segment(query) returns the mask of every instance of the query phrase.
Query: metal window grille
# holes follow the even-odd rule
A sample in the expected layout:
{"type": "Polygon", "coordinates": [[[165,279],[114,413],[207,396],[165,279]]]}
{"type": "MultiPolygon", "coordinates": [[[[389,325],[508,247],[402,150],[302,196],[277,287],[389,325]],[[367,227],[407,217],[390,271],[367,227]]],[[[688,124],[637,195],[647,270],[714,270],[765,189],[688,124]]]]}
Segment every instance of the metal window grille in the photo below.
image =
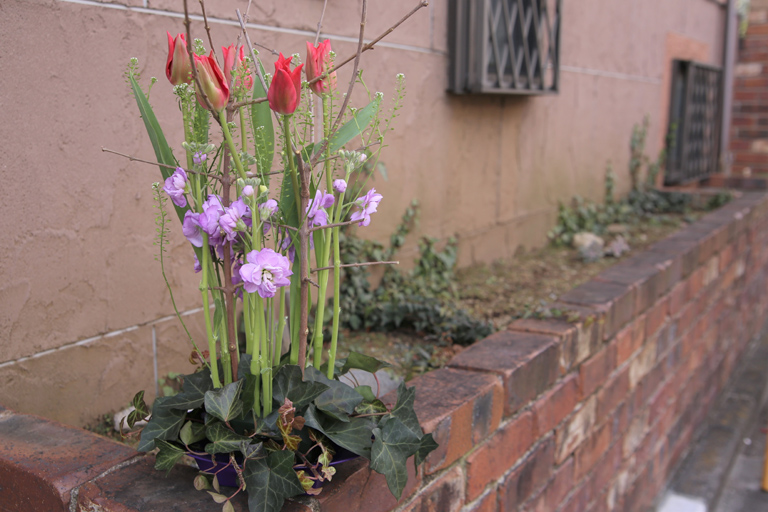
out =
{"type": "Polygon", "coordinates": [[[717,172],[719,168],[720,135],[721,119],[722,69],[691,61],[674,60],[673,65],[672,85],[667,146],[667,163],[665,175],[665,185],[680,184],[700,179],[717,172]]]}
{"type": "Polygon", "coordinates": [[[449,6],[449,31],[451,54],[450,90],[455,93],[536,94],[557,93],[559,82],[560,28],[561,22],[562,0],[451,0],[449,6]]]}

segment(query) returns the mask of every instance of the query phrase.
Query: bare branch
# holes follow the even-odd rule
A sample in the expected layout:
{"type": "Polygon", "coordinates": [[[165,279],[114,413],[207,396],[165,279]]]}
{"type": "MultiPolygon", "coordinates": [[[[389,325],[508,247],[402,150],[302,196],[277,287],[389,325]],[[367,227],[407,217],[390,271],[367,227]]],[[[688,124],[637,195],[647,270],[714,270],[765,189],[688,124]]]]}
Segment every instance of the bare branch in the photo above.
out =
{"type": "MultiPolygon", "coordinates": [[[[162,167],[172,169],[176,169],[176,166],[169,165],[142,159],[138,158],[106,148],[102,147],[101,151],[117,155],[126,158],[130,161],[134,161],[162,167]]],[[[206,177],[219,180],[221,177],[207,173],[190,170],[185,170],[185,172],[192,174],[207,176],[206,177]]]]}
{"type": "MultiPolygon", "coordinates": [[[[215,114],[215,111],[207,95],[201,85],[195,62],[195,55],[192,46],[190,27],[190,20],[188,10],[188,4],[187,0],[184,0],[184,23],[186,31],[186,41],[187,49],[191,65],[194,81],[196,85],[198,94],[203,100],[203,102],[208,110],[215,114]]],[[[215,115],[211,115],[217,123],[221,124],[219,117],[215,115]]]]}
{"type": "Polygon", "coordinates": [[[319,284],[307,277],[308,278],[304,278],[304,281],[311,284],[317,288],[319,289],[320,288],[319,284]]]}
{"type": "Polygon", "coordinates": [[[236,110],[244,106],[261,103],[269,100],[266,96],[261,98],[250,99],[232,103],[229,107],[232,110],[236,110]]]}
{"type": "Polygon", "coordinates": [[[210,46],[210,50],[213,54],[215,59],[216,54],[211,35],[210,28],[208,22],[204,4],[204,0],[198,0],[201,7],[205,30],[206,30],[210,46]]]}
{"type": "Polygon", "coordinates": [[[325,13],[327,5],[327,0],[324,0],[323,7],[321,13],[320,18],[317,25],[317,29],[314,42],[314,45],[317,46],[325,13]]]}
{"type": "MultiPolygon", "coordinates": [[[[339,265],[340,268],[355,267],[361,267],[379,265],[399,265],[399,261],[376,261],[374,262],[367,262],[348,264],[343,264],[339,265]]],[[[311,270],[312,273],[324,270],[334,269],[334,266],[329,266],[325,267],[316,268],[311,270]]]]}
{"type": "Polygon", "coordinates": [[[308,231],[311,232],[338,227],[346,226],[360,222],[359,218],[358,220],[353,220],[337,223],[311,227],[308,231]]]}

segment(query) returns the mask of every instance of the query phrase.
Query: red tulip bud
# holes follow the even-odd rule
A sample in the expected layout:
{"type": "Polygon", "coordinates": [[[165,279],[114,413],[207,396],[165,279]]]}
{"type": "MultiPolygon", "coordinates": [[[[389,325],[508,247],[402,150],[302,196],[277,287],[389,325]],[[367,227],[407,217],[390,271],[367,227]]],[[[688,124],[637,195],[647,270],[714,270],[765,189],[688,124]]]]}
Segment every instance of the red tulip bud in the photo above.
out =
{"type": "MultiPolygon", "coordinates": [[[[194,55],[196,67],[201,87],[203,91],[208,98],[213,108],[216,112],[220,111],[226,106],[229,99],[229,87],[219,66],[212,54],[206,56],[194,55]]],[[[198,100],[201,105],[206,105],[198,89],[198,100]]]]}
{"type": "Polygon", "coordinates": [[[290,63],[293,57],[285,58],[281,52],[275,66],[275,73],[268,91],[268,100],[270,108],[277,113],[285,115],[294,113],[300,101],[301,95],[301,69],[303,64],[298,66],[293,70],[290,69],[290,63]]]}
{"type": "MultiPolygon", "coordinates": [[[[330,54],[331,50],[330,41],[327,39],[315,47],[309,42],[307,42],[307,56],[306,60],[307,66],[305,70],[307,78],[310,82],[324,73],[331,67],[330,54]]],[[[309,84],[314,93],[320,96],[336,89],[336,72],[334,71],[325,78],[309,84]]]]}
{"type": "Polygon", "coordinates": [[[192,82],[192,71],[188,52],[187,52],[185,36],[183,33],[179,33],[174,39],[169,32],[167,32],[168,40],[168,55],[166,67],[166,74],[168,79],[174,86],[183,83],[188,83],[192,82]]]}
{"type": "Polygon", "coordinates": [[[232,84],[232,74],[239,71],[244,59],[244,47],[240,45],[239,52],[235,50],[234,45],[230,45],[229,47],[222,47],[222,49],[224,60],[224,73],[227,83],[233,85],[233,89],[239,89],[243,87],[243,83],[246,90],[250,90],[253,85],[253,79],[249,73],[245,74],[244,79],[238,79],[237,83],[232,84]]]}

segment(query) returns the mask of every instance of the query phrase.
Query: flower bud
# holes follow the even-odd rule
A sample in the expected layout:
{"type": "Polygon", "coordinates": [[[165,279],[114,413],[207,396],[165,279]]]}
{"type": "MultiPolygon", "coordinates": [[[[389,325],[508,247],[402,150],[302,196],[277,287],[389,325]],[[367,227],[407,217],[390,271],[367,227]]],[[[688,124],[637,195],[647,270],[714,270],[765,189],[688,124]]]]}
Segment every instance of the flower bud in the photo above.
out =
{"type": "Polygon", "coordinates": [[[192,72],[190,60],[186,45],[185,34],[179,33],[174,39],[168,31],[167,33],[168,39],[168,54],[166,66],[166,75],[169,81],[175,86],[184,83],[188,83],[192,82],[192,72]]]}
{"type": "Polygon", "coordinates": [[[254,190],[252,186],[250,185],[246,185],[242,190],[242,195],[248,197],[249,197],[253,196],[254,190]]]}
{"type": "Polygon", "coordinates": [[[333,181],[333,188],[339,193],[344,193],[347,187],[347,182],[343,179],[338,179],[333,181]]]}
{"type": "MultiPolygon", "coordinates": [[[[307,65],[305,70],[308,82],[316,78],[323,75],[331,66],[331,60],[330,56],[331,50],[330,41],[327,39],[316,47],[307,41],[307,57],[306,61],[307,65]]],[[[309,84],[313,92],[320,96],[336,89],[336,72],[334,71],[325,78],[309,84]]]]}
{"type": "MultiPolygon", "coordinates": [[[[212,54],[205,56],[194,55],[196,67],[202,90],[208,98],[215,112],[219,112],[226,106],[229,99],[229,87],[219,66],[212,54]]],[[[198,89],[198,100],[201,105],[205,105],[200,91],[198,89]]]]}
{"type": "Polygon", "coordinates": [[[301,95],[301,69],[303,64],[298,66],[293,70],[289,69],[292,57],[286,59],[281,52],[275,66],[275,74],[270,85],[268,92],[268,100],[270,108],[279,114],[288,115],[294,113],[300,101],[301,95]]]}

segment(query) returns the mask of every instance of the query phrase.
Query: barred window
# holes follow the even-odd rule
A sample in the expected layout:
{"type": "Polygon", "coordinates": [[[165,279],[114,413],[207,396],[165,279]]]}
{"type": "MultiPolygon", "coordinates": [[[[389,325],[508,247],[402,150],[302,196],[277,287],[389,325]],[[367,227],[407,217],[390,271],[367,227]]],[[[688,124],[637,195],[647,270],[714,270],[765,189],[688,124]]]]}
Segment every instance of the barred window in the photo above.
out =
{"type": "Polygon", "coordinates": [[[691,61],[673,60],[672,84],[667,144],[667,162],[664,181],[666,185],[680,184],[700,179],[717,172],[719,168],[720,146],[722,75],[721,69],[712,66],[691,61]]]}
{"type": "Polygon", "coordinates": [[[559,83],[559,51],[562,0],[451,0],[449,4],[449,43],[451,54],[451,66],[449,84],[450,91],[458,94],[475,93],[508,94],[545,94],[557,92],[559,83]]]}

